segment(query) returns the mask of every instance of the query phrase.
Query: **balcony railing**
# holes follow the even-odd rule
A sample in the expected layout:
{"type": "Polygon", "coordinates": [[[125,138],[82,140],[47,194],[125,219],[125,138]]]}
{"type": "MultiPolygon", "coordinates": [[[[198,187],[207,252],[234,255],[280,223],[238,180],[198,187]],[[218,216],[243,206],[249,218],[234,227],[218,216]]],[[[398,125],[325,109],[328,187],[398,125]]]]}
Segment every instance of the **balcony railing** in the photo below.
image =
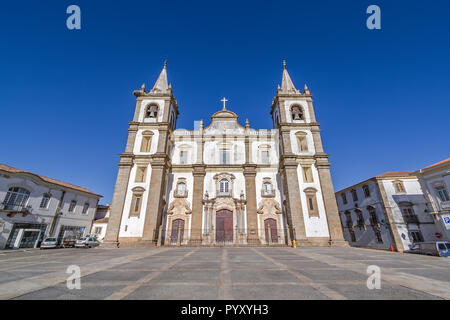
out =
{"type": "Polygon", "coordinates": [[[20,213],[25,214],[30,214],[32,210],[30,205],[26,206],[27,205],[19,205],[15,204],[1,203],[0,206],[0,211],[2,211],[14,214],[20,213]]]}

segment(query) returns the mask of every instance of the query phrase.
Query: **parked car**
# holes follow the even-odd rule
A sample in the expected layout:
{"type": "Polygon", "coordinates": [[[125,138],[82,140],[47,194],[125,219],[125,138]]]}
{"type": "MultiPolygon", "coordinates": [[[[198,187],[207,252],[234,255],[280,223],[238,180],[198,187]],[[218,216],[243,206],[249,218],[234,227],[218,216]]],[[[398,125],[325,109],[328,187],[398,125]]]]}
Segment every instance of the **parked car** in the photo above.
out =
{"type": "Polygon", "coordinates": [[[40,249],[42,250],[43,249],[58,248],[58,242],[56,238],[45,238],[41,243],[40,249]]]}
{"type": "Polygon", "coordinates": [[[430,255],[444,257],[450,257],[450,242],[448,241],[436,241],[432,242],[425,242],[417,243],[413,251],[420,254],[430,255]]]}
{"type": "Polygon", "coordinates": [[[68,247],[72,248],[75,247],[76,241],[77,241],[76,238],[65,238],[64,240],[63,238],[62,245],[60,245],[64,248],[68,248],[68,247]]]}
{"type": "Polygon", "coordinates": [[[100,244],[98,240],[94,237],[84,237],[76,241],[75,246],[75,247],[79,248],[80,247],[87,247],[89,248],[97,246],[100,244]]]}

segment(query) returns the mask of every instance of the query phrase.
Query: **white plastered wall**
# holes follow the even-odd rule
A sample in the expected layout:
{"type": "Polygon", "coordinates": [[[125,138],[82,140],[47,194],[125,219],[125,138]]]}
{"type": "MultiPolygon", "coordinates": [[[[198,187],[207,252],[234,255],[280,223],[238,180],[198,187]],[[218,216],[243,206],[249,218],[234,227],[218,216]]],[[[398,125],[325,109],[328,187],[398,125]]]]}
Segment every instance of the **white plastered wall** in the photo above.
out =
{"type": "Polygon", "coordinates": [[[327,222],[326,213],[323,201],[322,191],[320,186],[319,177],[317,169],[314,164],[311,167],[313,178],[313,182],[307,183],[303,181],[303,174],[301,164],[297,168],[297,172],[299,180],[299,188],[301,200],[304,221],[305,223],[305,231],[307,237],[329,237],[329,232],[327,222]],[[317,206],[318,204],[319,217],[309,217],[306,195],[304,191],[307,188],[314,188],[317,190],[316,194],[317,206]]]}
{"type": "Polygon", "coordinates": [[[135,182],[136,171],[138,164],[134,164],[133,168],[131,170],[128,184],[128,188],[125,200],[123,211],[119,237],[142,237],[145,220],[146,213],[147,209],[147,204],[150,181],[151,177],[152,169],[150,164],[147,165],[147,169],[145,182],[135,182]],[[129,215],[133,193],[132,189],[136,187],[141,187],[145,189],[143,194],[139,217],[134,216],[129,218],[129,215]],[[127,231],[124,230],[127,225],[127,231]]]}

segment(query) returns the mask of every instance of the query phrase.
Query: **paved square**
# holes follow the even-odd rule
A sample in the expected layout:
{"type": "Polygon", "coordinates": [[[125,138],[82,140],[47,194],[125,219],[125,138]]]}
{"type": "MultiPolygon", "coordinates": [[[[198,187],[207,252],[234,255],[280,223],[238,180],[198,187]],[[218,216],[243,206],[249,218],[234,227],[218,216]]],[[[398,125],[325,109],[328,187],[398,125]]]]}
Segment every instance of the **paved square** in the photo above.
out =
{"type": "Polygon", "coordinates": [[[183,248],[109,249],[104,248],[82,249],[33,250],[18,252],[0,252],[0,299],[209,299],[267,299],[271,300],[282,299],[450,299],[450,259],[355,248],[263,248],[183,248]],[[368,290],[366,283],[368,277],[367,268],[370,264],[381,267],[381,289],[368,290]],[[69,275],[66,271],[69,265],[78,265],[81,270],[81,289],[68,289],[66,283],[69,275]]]}

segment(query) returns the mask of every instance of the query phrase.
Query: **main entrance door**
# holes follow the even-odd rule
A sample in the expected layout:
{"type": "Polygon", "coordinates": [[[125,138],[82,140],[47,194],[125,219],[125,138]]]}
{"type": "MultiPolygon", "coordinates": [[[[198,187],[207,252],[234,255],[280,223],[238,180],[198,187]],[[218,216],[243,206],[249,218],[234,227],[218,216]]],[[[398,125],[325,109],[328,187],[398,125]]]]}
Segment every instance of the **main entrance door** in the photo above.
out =
{"type": "Polygon", "coordinates": [[[216,212],[216,243],[220,243],[223,244],[228,243],[233,244],[233,215],[232,211],[228,210],[220,210],[216,212]]]}
{"type": "Polygon", "coordinates": [[[265,232],[266,242],[269,243],[269,242],[274,243],[278,243],[277,224],[276,220],[272,218],[269,218],[264,221],[265,232]]]}
{"type": "Polygon", "coordinates": [[[175,245],[176,244],[179,242],[181,243],[183,241],[184,231],[184,220],[180,219],[175,219],[177,220],[173,220],[172,224],[171,237],[171,244],[175,245]]]}

